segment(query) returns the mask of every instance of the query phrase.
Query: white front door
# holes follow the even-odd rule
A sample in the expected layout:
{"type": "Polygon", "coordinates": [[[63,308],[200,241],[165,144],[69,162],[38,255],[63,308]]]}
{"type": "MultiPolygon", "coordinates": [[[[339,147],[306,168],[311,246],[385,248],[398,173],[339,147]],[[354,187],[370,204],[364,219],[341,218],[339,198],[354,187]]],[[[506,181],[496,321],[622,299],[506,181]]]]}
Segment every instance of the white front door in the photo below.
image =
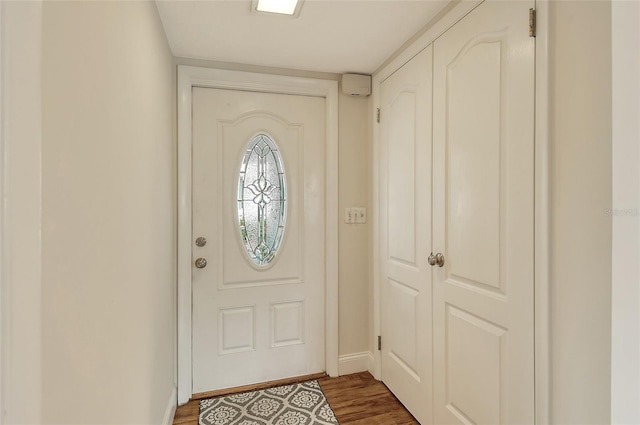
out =
{"type": "Polygon", "coordinates": [[[434,332],[434,423],[442,424],[534,424],[534,63],[534,39],[528,35],[528,12],[535,4],[531,1],[484,2],[434,42],[434,133],[433,250],[444,254],[444,266],[434,266],[433,314],[434,332]]]}
{"type": "Polygon", "coordinates": [[[197,393],[324,371],[324,313],[325,265],[324,261],[325,161],[325,98],[203,88],[193,88],[193,192],[192,353],[193,393],[197,393]]]}
{"type": "Polygon", "coordinates": [[[432,408],[431,335],[431,269],[427,263],[431,242],[431,117],[432,50],[430,46],[381,83],[381,121],[380,170],[381,276],[382,380],[422,424],[430,423],[432,408]]]}

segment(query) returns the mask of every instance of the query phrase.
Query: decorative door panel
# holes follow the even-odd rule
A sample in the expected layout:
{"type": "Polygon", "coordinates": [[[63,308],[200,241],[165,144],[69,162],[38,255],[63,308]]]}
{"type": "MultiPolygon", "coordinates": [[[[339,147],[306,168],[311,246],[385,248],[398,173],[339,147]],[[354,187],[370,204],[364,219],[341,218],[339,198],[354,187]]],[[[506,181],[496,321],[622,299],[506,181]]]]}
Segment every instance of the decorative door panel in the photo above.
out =
{"type": "Polygon", "coordinates": [[[501,214],[501,193],[504,188],[504,173],[502,173],[506,141],[502,134],[505,110],[500,105],[506,79],[501,78],[503,46],[505,42],[506,30],[497,33],[481,34],[464,47],[447,67],[447,118],[452,124],[447,126],[447,150],[446,177],[448,184],[446,189],[447,203],[447,251],[452,261],[449,271],[451,279],[484,289],[500,290],[500,259],[504,253],[500,253],[500,236],[504,234],[504,218],[501,214]]]}
{"type": "MultiPolygon", "coordinates": [[[[219,241],[220,246],[226,249],[220,251],[219,288],[246,287],[293,283],[301,283],[304,266],[303,246],[304,230],[301,226],[304,220],[303,211],[298,204],[303,197],[301,190],[304,186],[304,176],[300,167],[304,159],[304,133],[301,125],[293,125],[285,122],[279,117],[260,111],[247,113],[233,122],[220,121],[218,131],[223,144],[220,167],[222,176],[230,176],[228,181],[221,182],[224,197],[231,205],[218,202],[218,214],[224,217],[222,228],[223,236],[219,241]],[[250,214],[256,221],[261,209],[265,210],[266,214],[273,212],[273,206],[279,202],[273,198],[279,190],[272,188],[277,185],[273,176],[260,177],[256,172],[248,173],[244,193],[247,203],[258,211],[247,211],[247,221],[243,229],[239,230],[240,220],[237,213],[233,214],[227,213],[236,205],[232,203],[242,204],[238,199],[242,193],[238,186],[238,178],[249,141],[259,135],[268,137],[277,143],[278,151],[287,152],[287,157],[283,158],[287,193],[286,209],[296,213],[286,214],[282,238],[286,238],[286,243],[279,244],[280,250],[274,254],[274,260],[263,265],[257,265],[247,254],[247,250],[239,233],[246,232],[257,236],[260,226],[251,223],[250,214]],[[268,268],[268,276],[264,275],[268,268]]],[[[271,150],[263,141],[262,149],[271,150]]],[[[278,223],[266,223],[276,228],[278,223]]],[[[260,246],[254,246],[252,250],[257,250],[260,246]]],[[[238,211],[243,207],[237,204],[238,211]]]]}
{"type": "Polygon", "coordinates": [[[389,330],[393,328],[394,332],[385,333],[385,345],[389,346],[388,355],[391,360],[399,366],[418,383],[421,379],[418,365],[422,354],[418,352],[418,329],[422,329],[422,324],[418,322],[419,291],[410,286],[388,278],[387,300],[389,317],[385,319],[389,330]]]}
{"type": "Polygon", "coordinates": [[[381,84],[380,192],[381,260],[382,380],[421,423],[429,423],[432,414],[431,397],[432,380],[431,373],[431,271],[426,262],[429,253],[431,237],[431,81],[432,49],[427,48],[381,84]]]}
{"type": "Polygon", "coordinates": [[[193,88],[193,257],[196,262],[192,274],[193,312],[192,320],[193,392],[197,393],[320,372],[324,370],[324,175],[325,107],[323,98],[203,88],[193,88]],[[198,237],[206,238],[206,243],[196,244],[198,237]]]}
{"type": "MultiPolygon", "coordinates": [[[[391,263],[402,264],[416,268],[416,189],[420,182],[416,182],[416,168],[415,159],[417,144],[421,141],[416,139],[416,97],[420,96],[415,87],[404,87],[386,104],[382,104],[385,115],[385,128],[388,124],[389,145],[386,157],[387,172],[388,250],[388,256],[391,263]]],[[[393,82],[393,76],[392,79],[384,87],[393,82]]]]}
{"type": "Polygon", "coordinates": [[[516,2],[484,2],[434,42],[434,131],[433,242],[434,252],[445,254],[443,267],[434,266],[433,312],[434,328],[434,422],[440,424],[509,424],[534,422],[534,289],[533,285],[534,113],[534,39],[528,36],[528,9],[534,6],[533,1],[516,2]]]}
{"type": "Polygon", "coordinates": [[[449,409],[460,418],[473,418],[472,423],[485,424],[501,424],[500,405],[496,401],[504,398],[506,394],[501,394],[506,388],[505,383],[500,380],[504,378],[501,368],[500,359],[506,357],[506,329],[447,304],[445,313],[447,327],[445,331],[449,337],[445,348],[448,354],[448,368],[449,372],[447,394],[449,409]]]}

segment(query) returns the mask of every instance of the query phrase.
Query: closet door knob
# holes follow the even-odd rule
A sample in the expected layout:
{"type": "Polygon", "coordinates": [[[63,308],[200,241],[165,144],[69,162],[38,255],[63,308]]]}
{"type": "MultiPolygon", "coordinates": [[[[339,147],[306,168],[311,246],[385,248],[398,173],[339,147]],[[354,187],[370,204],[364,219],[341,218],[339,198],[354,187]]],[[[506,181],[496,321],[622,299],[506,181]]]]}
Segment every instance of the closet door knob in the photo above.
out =
{"type": "Polygon", "coordinates": [[[432,252],[428,258],[428,261],[429,265],[433,266],[437,265],[442,268],[445,262],[444,256],[442,253],[438,253],[434,255],[432,252]]]}
{"type": "Polygon", "coordinates": [[[203,258],[198,258],[195,262],[195,266],[198,268],[202,268],[206,267],[207,263],[207,260],[203,258]]]}

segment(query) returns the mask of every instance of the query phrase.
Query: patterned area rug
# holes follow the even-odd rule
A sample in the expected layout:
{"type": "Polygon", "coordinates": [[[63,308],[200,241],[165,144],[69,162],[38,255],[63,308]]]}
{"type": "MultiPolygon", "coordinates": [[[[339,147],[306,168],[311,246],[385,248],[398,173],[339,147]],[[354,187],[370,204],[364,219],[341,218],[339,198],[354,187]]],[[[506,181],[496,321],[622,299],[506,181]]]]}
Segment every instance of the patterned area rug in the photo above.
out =
{"type": "Polygon", "coordinates": [[[199,425],[318,425],[339,424],[317,381],[310,381],[305,383],[282,386],[269,389],[203,400],[200,403],[199,425]]]}

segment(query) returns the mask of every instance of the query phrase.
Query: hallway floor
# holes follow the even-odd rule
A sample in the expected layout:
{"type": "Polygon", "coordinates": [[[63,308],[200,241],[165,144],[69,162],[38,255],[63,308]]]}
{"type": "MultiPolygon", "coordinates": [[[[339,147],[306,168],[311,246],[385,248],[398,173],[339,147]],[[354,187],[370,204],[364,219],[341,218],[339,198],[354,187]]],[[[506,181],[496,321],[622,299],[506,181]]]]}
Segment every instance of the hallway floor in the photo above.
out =
{"type": "MultiPolygon", "coordinates": [[[[376,380],[367,372],[360,373],[333,378],[325,377],[318,380],[329,403],[341,425],[420,425],[412,416],[382,383],[376,380]]],[[[198,425],[199,400],[193,400],[185,405],[178,407],[173,424],[178,425],[198,425]]]]}

